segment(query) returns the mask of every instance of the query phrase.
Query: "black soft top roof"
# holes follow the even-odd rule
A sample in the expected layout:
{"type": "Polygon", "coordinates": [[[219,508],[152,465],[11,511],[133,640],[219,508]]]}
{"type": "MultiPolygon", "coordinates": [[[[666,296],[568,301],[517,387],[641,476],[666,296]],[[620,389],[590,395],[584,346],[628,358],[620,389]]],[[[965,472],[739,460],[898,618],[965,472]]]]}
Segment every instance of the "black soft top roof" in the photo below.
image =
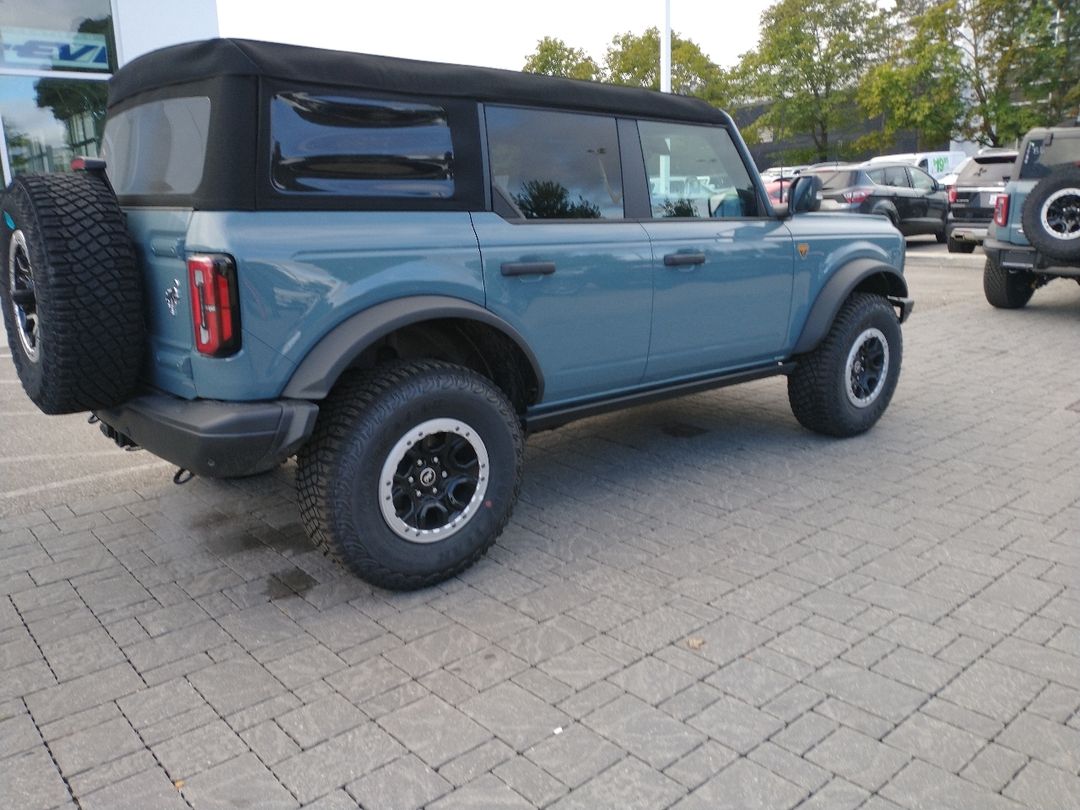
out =
{"type": "Polygon", "coordinates": [[[642,89],[551,77],[506,70],[429,62],[240,39],[216,39],[167,47],[137,58],[117,72],[110,82],[109,107],[141,93],[169,86],[223,76],[265,77],[357,89],[597,111],[629,115],[726,124],[729,120],[725,114],[700,99],[642,89]]]}

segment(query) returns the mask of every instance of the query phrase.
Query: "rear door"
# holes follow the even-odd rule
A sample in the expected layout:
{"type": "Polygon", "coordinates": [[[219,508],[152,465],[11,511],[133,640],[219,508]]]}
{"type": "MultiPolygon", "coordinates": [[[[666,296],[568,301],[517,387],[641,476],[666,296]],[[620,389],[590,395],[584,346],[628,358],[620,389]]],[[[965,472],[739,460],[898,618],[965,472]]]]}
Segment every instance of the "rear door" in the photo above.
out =
{"type": "Polygon", "coordinates": [[[488,308],[516,327],[536,355],[545,374],[545,404],[599,395],[640,384],[648,351],[652,298],[652,253],[643,226],[624,217],[624,193],[616,118],[609,116],[487,105],[485,112],[494,211],[472,214],[481,253],[488,308]]]}
{"type": "Polygon", "coordinates": [[[653,247],[654,299],[651,342],[645,380],[656,381],[736,369],[773,359],[781,353],[787,336],[793,283],[794,249],[790,233],[782,221],[763,212],[754,184],[727,128],[666,122],[640,121],[638,125],[648,186],[650,217],[642,221],[653,247]]]}

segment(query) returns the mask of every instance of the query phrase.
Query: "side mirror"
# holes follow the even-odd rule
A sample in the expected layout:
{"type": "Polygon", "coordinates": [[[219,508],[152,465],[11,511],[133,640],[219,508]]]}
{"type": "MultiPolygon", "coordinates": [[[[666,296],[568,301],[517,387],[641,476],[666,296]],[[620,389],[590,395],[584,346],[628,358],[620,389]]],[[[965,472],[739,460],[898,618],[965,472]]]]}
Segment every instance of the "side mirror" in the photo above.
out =
{"type": "Polygon", "coordinates": [[[797,213],[818,211],[821,203],[822,181],[818,176],[810,174],[796,177],[789,188],[788,195],[788,211],[793,215],[797,213]]]}

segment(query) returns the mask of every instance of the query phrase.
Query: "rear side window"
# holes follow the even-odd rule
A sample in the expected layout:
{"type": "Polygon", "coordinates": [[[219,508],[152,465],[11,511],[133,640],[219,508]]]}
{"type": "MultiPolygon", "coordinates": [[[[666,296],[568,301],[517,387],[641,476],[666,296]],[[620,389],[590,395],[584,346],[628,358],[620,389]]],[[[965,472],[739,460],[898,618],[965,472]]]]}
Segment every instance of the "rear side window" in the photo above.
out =
{"type": "Polygon", "coordinates": [[[148,102],[109,116],[104,133],[102,153],[107,163],[107,173],[117,195],[145,195],[192,194],[201,184],[205,164],[211,105],[209,97],[183,97],[148,102]]]}
{"type": "Polygon", "coordinates": [[[1002,185],[1005,181],[1005,177],[1011,176],[1015,155],[990,158],[981,158],[977,157],[968,162],[957,177],[956,186],[1002,185]]]}
{"type": "Polygon", "coordinates": [[[748,172],[727,130],[720,127],[642,121],[638,124],[643,150],[653,216],[657,218],[735,218],[756,216],[758,212],[756,193],[748,172]]]}
{"type": "Polygon", "coordinates": [[[270,108],[272,153],[271,158],[271,181],[278,192],[289,194],[445,199],[453,197],[455,189],[453,145],[446,111],[441,106],[413,101],[350,97],[299,92],[280,92],[272,98],[270,108]]]}
{"type": "Polygon", "coordinates": [[[1024,146],[1020,177],[1024,179],[1036,179],[1044,177],[1056,167],[1064,165],[1080,165],[1080,137],[1069,137],[1056,133],[1052,138],[1032,138],[1024,146]]]}
{"type": "Polygon", "coordinates": [[[529,219],[618,219],[624,216],[622,182],[616,124],[614,117],[490,106],[485,109],[493,189],[522,217],[529,219]]]}

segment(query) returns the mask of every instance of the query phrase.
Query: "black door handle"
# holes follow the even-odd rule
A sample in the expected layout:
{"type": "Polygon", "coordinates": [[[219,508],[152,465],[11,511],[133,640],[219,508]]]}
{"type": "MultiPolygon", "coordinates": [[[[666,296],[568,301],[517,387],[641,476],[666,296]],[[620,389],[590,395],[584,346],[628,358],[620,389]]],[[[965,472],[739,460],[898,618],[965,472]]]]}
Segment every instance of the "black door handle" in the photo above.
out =
{"type": "Polygon", "coordinates": [[[679,252],[665,255],[663,260],[665,266],[670,267],[697,265],[704,264],[706,260],[705,254],[701,252],[679,252]]]}
{"type": "Polygon", "coordinates": [[[506,276],[541,275],[548,275],[556,272],[556,267],[554,262],[549,262],[539,261],[537,262],[509,262],[501,264],[501,275],[506,276]]]}

